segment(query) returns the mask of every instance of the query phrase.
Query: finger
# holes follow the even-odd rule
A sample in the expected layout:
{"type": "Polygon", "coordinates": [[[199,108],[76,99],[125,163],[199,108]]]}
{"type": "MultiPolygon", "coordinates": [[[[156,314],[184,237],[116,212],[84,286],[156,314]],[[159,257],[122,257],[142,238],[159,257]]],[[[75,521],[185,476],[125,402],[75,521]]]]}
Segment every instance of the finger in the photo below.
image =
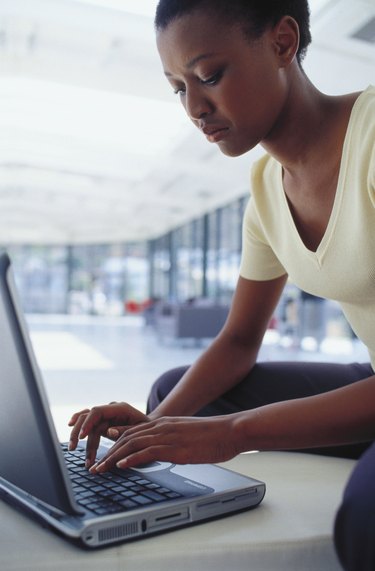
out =
{"type": "Polygon", "coordinates": [[[102,434],[106,434],[108,428],[107,424],[100,427],[96,430],[90,433],[87,439],[86,450],[86,460],[85,464],[88,469],[95,463],[98,448],[99,448],[100,441],[102,434]]]}
{"type": "Polygon", "coordinates": [[[94,429],[100,424],[108,420],[112,420],[118,416],[119,412],[119,405],[105,405],[103,406],[93,407],[89,412],[86,417],[82,425],[81,430],[79,434],[79,438],[84,438],[94,429]]]}
{"type": "Polygon", "coordinates": [[[168,430],[161,430],[158,425],[150,427],[148,422],[137,426],[136,433],[133,428],[125,430],[123,434],[111,448],[105,456],[96,464],[96,468],[100,467],[100,470],[104,471],[113,467],[119,460],[132,454],[141,451],[157,446],[174,446],[179,447],[179,440],[176,435],[168,430]],[[100,466],[101,464],[105,464],[105,466],[100,466]]]}
{"type": "Polygon", "coordinates": [[[81,414],[81,415],[75,422],[74,427],[71,432],[70,437],[69,448],[70,450],[74,450],[77,446],[81,429],[82,426],[85,420],[87,413],[83,414],[81,414]]]}
{"type": "MultiPolygon", "coordinates": [[[[141,437],[150,436],[155,437],[156,434],[154,430],[150,427],[148,423],[136,425],[136,430],[133,430],[133,427],[115,427],[114,430],[119,432],[120,434],[114,444],[110,449],[106,456],[108,457],[116,452],[126,445],[130,446],[134,446],[137,438],[138,439],[141,437]]],[[[109,433],[112,429],[111,428],[107,430],[109,433]]]]}
{"type": "Polygon", "coordinates": [[[107,437],[111,439],[112,440],[117,441],[121,436],[127,429],[126,427],[110,427],[107,432],[107,437]]]}
{"type": "Polygon", "coordinates": [[[171,447],[167,446],[155,446],[139,451],[132,454],[120,460],[116,463],[116,467],[120,469],[135,468],[140,465],[150,463],[156,461],[156,460],[161,461],[176,462],[173,455],[173,451],[171,447]]]}
{"type": "Polygon", "coordinates": [[[80,416],[89,412],[89,410],[88,408],[74,414],[73,415],[69,421],[68,424],[68,426],[74,426],[80,416]]]}
{"type": "Polygon", "coordinates": [[[135,422],[143,422],[148,419],[144,414],[138,411],[126,403],[112,403],[114,404],[105,405],[92,408],[86,417],[85,422],[83,423],[79,437],[84,439],[94,427],[103,422],[108,422],[108,424],[116,427],[120,425],[131,424],[135,422]]]}
{"type": "Polygon", "coordinates": [[[135,425],[127,426],[115,426],[109,428],[108,432],[111,433],[112,429],[114,430],[113,435],[116,441],[111,450],[115,451],[119,447],[132,438],[137,437],[144,435],[154,435],[158,433],[156,426],[156,421],[149,421],[145,422],[141,422],[135,425]]]}
{"type": "Polygon", "coordinates": [[[119,461],[136,452],[152,447],[154,440],[154,436],[146,436],[126,441],[120,445],[117,443],[111,448],[105,456],[92,466],[91,471],[97,473],[105,472],[113,468],[117,463],[119,461]]]}
{"type": "MultiPolygon", "coordinates": [[[[110,459],[112,458],[113,454],[113,448],[114,447],[110,448],[108,452],[98,460],[93,462],[90,467],[90,471],[93,473],[97,473],[97,468],[100,464],[103,472],[109,469],[114,466],[114,462],[111,463],[110,459]]],[[[93,458],[89,458],[90,461],[93,458]]]]}

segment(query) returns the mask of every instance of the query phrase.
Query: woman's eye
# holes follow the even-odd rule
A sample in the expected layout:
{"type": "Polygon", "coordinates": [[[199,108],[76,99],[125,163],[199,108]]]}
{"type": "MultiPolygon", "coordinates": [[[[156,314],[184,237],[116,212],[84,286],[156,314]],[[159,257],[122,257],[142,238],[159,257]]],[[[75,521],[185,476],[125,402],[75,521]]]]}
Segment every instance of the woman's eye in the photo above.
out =
{"type": "Polygon", "coordinates": [[[178,87],[174,89],[174,94],[178,95],[182,96],[181,95],[185,94],[186,89],[183,87],[178,87]]]}
{"type": "MultiPolygon", "coordinates": [[[[199,81],[202,85],[213,86],[217,84],[223,76],[223,72],[219,71],[206,79],[200,79],[199,81]]],[[[181,96],[184,96],[186,93],[186,86],[181,85],[183,86],[177,86],[174,90],[174,94],[181,96]]]]}
{"type": "Polygon", "coordinates": [[[220,71],[211,76],[207,79],[202,79],[201,82],[202,84],[207,85],[214,85],[218,83],[222,76],[222,72],[220,71]]]}

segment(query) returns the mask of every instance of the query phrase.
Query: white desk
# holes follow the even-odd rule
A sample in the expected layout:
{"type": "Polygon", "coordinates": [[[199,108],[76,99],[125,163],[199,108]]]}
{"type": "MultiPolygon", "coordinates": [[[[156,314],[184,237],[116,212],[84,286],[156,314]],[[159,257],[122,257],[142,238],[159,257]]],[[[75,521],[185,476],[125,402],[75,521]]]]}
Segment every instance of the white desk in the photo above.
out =
{"type": "Polygon", "coordinates": [[[332,531],[334,516],[346,481],[353,466],[353,461],[294,453],[260,453],[239,456],[224,466],[265,481],[267,486],[266,496],[261,505],[254,510],[145,539],[95,551],[83,550],[41,526],[0,501],[0,571],[53,571],[229,571],[339,571],[340,567],[336,559],[332,542],[332,531]]]}

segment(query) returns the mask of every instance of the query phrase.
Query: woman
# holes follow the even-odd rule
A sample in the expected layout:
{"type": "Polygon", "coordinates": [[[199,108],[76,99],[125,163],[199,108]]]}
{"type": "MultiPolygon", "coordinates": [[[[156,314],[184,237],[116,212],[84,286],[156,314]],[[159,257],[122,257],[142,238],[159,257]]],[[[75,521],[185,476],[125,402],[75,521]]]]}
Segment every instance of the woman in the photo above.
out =
{"type": "Polygon", "coordinates": [[[240,274],[229,317],[218,337],[193,366],[168,372],[155,383],[149,401],[148,416],[121,402],[75,413],[71,420],[71,448],[75,447],[78,439],[88,436],[87,464],[94,473],[104,471],[116,464],[122,468],[157,459],[179,463],[194,462],[222,462],[245,450],[306,449],[361,458],[347,488],[336,522],[336,546],[345,570],[375,569],[375,553],[371,533],[375,510],[375,410],[375,334],[372,329],[375,315],[375,243],[373,239],[375,178],[375,88],[336,97],[324,95],[309,81],[301,65],[310,39],[308,1],[222,0],[160,0],[156,15],[157,45],[166,76],[193,123],[227,156],[239,156],[261,143],[267,154],[252,169],[251,199],[244,218],[243,249],[240,274]],[[372,364],[260,363],[255,362],[268,323],[279,300],[288,277],[303,290],[318,296],[338,300],[352,328],[369,349],[372,364]],[[95,454],[102,433],[119,439],[105,459],[94,465],[95,454]]]}

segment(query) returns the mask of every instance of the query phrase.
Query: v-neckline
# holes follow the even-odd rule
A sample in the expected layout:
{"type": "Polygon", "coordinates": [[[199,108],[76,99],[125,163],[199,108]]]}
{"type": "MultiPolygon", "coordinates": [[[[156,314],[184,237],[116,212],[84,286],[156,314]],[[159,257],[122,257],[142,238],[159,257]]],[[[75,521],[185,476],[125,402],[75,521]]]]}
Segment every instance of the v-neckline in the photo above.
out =
{"type": "Polygon", "coordinates": [[[343,143],[342,152],[339,165],[339,169],[337,183],[332,207],[324,233],[315,251],[308,248],[302,238],[295,221],[285,191],[283,181],[283,166],[278,162],[278,170],[279,168],[278,178],[279,192],[281,192],[285,207],[288,214],[289,222],[297,241],[306,254],[314,259],[321,265],[322,260],[331,240],[338,216],[343,198],[344,182],[346,174],[349,144],[352,130],[352,126],[356,113],[358,102],[361,98],[361,93],[355,101],[351,110],[347,127],[343,143]]]}
{"type": "Polygon", "coordinates": [[[344,158],[344,149],[341,157],[338,180],[332,207],[325,230],[316,250],[310,249],[304,242],[298,229],[294,218],[284,189],[283,180],[283,171],[281,163],[279,166],[279,173],[278,177],[279,183],[279,191],[281,192],[282,196],[289,220],[289,222],[297,241],[301,247],[309,256],[314,258],[318,261],[322,260],[323,255],[327,248],[333,231],[341,203],[343,191],[344,165],[343,156],[344,158]]]}

